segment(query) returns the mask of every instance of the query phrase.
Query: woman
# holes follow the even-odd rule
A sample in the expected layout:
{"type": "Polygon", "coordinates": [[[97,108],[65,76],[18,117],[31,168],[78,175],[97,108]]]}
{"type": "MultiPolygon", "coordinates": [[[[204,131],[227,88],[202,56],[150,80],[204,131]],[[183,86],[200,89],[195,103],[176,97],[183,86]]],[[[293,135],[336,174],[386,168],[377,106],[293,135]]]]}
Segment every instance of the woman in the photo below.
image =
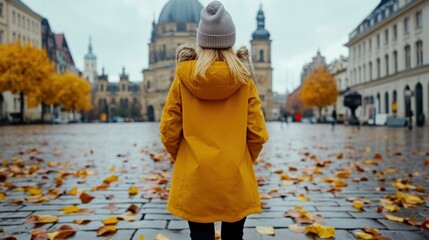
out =
{"type": "Polygon", "coordinates": [[[244,222],[248,215],[262,212],[253,165],[268,137],[258,93],[252,78],[252,70],[247,49],[241,48],[236,55],[232,49],[235,42],[235,27],[231,17],[220,2],[214,1],[201,11],[201,18],[197,32],[197,48],[183,47],[178,49],[176,75],[171,87],[164,107],[160,126],[161,140],[175,162],[167,208],[175,216],[188,220],[192,239],[205,240],[214,239],[214,222],[222,222],[221,235],[223,240],[234,239],[242,239],[244,222]]]}

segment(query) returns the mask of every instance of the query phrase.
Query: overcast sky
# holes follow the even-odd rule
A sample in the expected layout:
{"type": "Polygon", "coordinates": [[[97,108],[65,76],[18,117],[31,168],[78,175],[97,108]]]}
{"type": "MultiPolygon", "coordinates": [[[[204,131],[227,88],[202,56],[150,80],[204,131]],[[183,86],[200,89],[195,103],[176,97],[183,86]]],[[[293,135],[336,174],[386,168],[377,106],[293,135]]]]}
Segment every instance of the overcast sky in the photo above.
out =
{"type": "MultiPolygon", "coordinates": [[[[266,16],[266,28],[271,34],[272,41],[273,90],[279,92],[291,91],[299,85],[301,72],[303,65],[309,62],[319,49],[329,63],[341,55],[348,56],[348,49],[343,46],[348,40],[348,35],[378,4],[380,0],[227,0],[222,0],[225,6],[232,16],[237,30],[237,38],[236,47],[243,45],[250,46],[251,35],[256,28],[256,15],[261,2],[266,16]]],[[[124,65],[132,81],[143,81],[141,70],[148,67],[148,50],[153,18],[157,20],[163,7],[169,0],[22,0],[32,9],[49,20],[52,30],[57,33],[65,33],[70,48],[76,65],[79,69],[83,71],[83,59],[88,47],[89,36],[92,36],[94,51],[98,59],[98,73],[103,65],[111,81],[117,81],[124,65]]],[[[211,0],[200,0],[203,6],[207,5],[211,0]]]]}

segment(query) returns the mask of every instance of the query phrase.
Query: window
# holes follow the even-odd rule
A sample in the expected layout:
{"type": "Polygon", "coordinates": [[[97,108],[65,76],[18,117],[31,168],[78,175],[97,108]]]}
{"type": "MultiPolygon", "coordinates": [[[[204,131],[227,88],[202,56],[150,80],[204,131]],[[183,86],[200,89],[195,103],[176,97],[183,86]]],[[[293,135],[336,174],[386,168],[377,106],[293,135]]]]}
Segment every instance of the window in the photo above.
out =
{"type": "Polygon", "coordinates": [[[393,54],[394,68],[395,74],[398,70],[398,56],[397,51],[394,51],[393,54]]]}
{"type": "Polygon", "coordinates": [[[359,45],[358,48],[358,56],[360,59],[361,55],[361,45],[359,45]]]}
{"type": "Polygon", "coordinates": [[[422,11],[418,11],[416,14],[416,28],[420,29],[421,28],[422,28],[423,21],[422,16],[422,11]]]}
{"type": "Polygon", "coordinates": [[[178,32],[185,32],[186,30],[186,23],[177,23],[176,27],[178,32]]]}
{"type": "Polygon", "coordinates": [[[389,112],[389,96],[388,92],[385,92],[385,113],[388,114],[389,112]]]}
{"type": "Polygon", "coordinates": [[[369,62],[369,80],[372,80],[373,77],[372,76],[373,69],[372,66],[372,62],[369,62]]]}
{"type": "Polygon", "coordinates": [[[369,52],[373,51],[372,50],[372,40],[370,37],[369,42],[369,52]]]}
{"type": "Polygon", "coordinates": [[[381,35],[377,34],[377,50],[380,46],[380,36],[381,35]]]}
{"type": "Polygon", "coordinates": [[[408,45],[406,46],[405,47],[405,69],[410,69],[411,67],[411,50],[409,45],[408,45]]]}
{"type": "Polygon", "coordinates": [[[359,67],[358,70],[358,81],[357,79],[358,83],[360,83],[362,82],[361,75],[361,67],[359,67]]]}
{"type": "Polygon", "coordinates": [[[122,91],[125,92],[125,85],[123,83],[122,87],[122,91]]]}
{"type": "Polygon", "coordinates": [[[264,62],[264,52],[265,51],[261,50],[259,52],[259,62],[264,62]]]}
{"type": "Polygon", "coordinates": [[[404,19],[404,33],[407,34],[409,33],[409,18],[408,17],[404,19]]]}
{"type": "Polygon", "coordinates": [[[366,72],[366,66],[364,63],[363,68],[363,80],[365,83],[366,79],[366,75],[367,77],[366,72]]]}
{"type": "Polygon", "coordinates": [[[387,45],[389,41],[389,33],[387,28],[385,31],[385,45],[387,45]]]}
{"type": "Polygon", "coordinates": [[[389,57],[386,53],[385,58],[385,66],[386,76],[389,75],[389,57]]]}
{"type": "Polygon", "coordinates": [[[16,41],[16,34],[17,33],[13,32],[13,41],[16,41]]]}
{"type": "Polygon", "coordinates": [[[149,80],[147,83],[147,89],[150,89],[151,85],[149,80]]]}
{"type": "Polygon", "coordinates": [[[381,62],[379,58],[377,58],[377,78],[380,78],[381,62]]]}
{"type": "Polygon", "coordinates": [[[393,27],[393,40],[396,40],[397,38],[397,27],[396,23],[393,27]]]}
{"type": "Polygon", "coordinates": [[[31,30],[30,29],[30,21],[31,20],[27,19],[27,29],[31,30]]]}
{"type": "Polygon", "coordinates": [[[423,44],[421,40],[416,43],[416,52],[417,62],[417,66],[419,66],[423,65],[423,44]]]}
{"type": "Polygon", "coordinates": [[[26,25],[25,22],[26,24],[25,18],[26,17],[22,16],[22,25],[24,29],[26,25]]]}
{"type": "Polygon", "coordinates": [[[15,16],[15,12],[13,10],[12,15],[12,21],[14,25],[16,22],[15,16]]]}
{"type": "Polygon", "coordinates": [[[4,33],[1,29],[0,31],[0,44],[2,44],[4,40],[3,39],[3,35],[4,33]]]}
{"type": "Polygon", "coordinates": [[[260,100],[263,101],[264,101],[265,97],[264,95],[260,95],[260,100]]]}
{"type": "Polygon", "coordinates": [[[18,26],[22,25],[21,24],[21,17],[19,13],[18,14],[17,16],[18,20],[18,26]]]}
{"type": "Polygon", "coordinates": [[[0,17],[3,17],[3,4],[4,3],[0,2],[0,17]]]}

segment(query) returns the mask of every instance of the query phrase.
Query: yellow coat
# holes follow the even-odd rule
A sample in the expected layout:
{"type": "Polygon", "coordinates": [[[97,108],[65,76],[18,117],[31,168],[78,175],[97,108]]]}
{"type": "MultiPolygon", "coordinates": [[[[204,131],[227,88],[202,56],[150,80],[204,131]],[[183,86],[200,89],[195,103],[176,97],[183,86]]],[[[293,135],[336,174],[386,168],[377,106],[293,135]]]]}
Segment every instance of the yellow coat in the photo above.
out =
{"type": "Polygon", "coordinates": [[[161,139],[166,149],[175,161],[167,209],[174,215],[189,221],[205,223],[222,221],[235,222],[251,214],[262,212],[253,164],[260,152],[263,144],[269,139],[261,109],[261,102],[252,78],[247,85],[238,83],[231,78],[226,62],[216,62],[207,70],[207,80],[194,77],[195,61],[186,61],[178,64],[175,78],[170,89],[163,111],[160,127],[161,139]]]}

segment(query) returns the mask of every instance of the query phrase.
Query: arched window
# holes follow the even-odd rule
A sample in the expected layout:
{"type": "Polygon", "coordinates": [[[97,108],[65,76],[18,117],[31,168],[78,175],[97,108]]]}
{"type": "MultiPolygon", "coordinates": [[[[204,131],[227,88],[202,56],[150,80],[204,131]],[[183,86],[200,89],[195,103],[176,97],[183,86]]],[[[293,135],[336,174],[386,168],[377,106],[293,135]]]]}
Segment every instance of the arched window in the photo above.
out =
{"type": "Polygon", "coordinates": [[[389,96],[388,92],[385,92],[385,113],[388,114],[389,112],[389,96]]]}
{"type": "Polygon", "coordinates": [[[261,50],[259,52],[259,62],[264,62],[264,52],[265,51],[261,50]]]}
{"type": "Polygon", "coordinates": [[[377,93],[377,113],[381,113],[381,100],[380,95],[381,94],[377,93]]]}
{"type": "Polygon", "coordinates": [[[100,91],[103,92],[104,90],[104,85],[101,84],[100,87],[100,91]]]}
{"type": "Polygon", "coordinates": [[[150,81],[147,81],[147,89],[150,89],[151,86],[150,81]]]}

